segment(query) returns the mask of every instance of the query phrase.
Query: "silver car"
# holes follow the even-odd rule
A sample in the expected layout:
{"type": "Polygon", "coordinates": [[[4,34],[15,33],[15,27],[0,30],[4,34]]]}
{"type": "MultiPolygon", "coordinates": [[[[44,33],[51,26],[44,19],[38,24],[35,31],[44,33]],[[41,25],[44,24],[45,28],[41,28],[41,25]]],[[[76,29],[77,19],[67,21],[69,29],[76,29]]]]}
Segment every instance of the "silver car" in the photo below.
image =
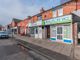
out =
{"type": "Polygon", "coordinates": [[[0,38],[9,38],[8,32],[7,34],[5,31],[4,31],[0,31],[0,38]]]}

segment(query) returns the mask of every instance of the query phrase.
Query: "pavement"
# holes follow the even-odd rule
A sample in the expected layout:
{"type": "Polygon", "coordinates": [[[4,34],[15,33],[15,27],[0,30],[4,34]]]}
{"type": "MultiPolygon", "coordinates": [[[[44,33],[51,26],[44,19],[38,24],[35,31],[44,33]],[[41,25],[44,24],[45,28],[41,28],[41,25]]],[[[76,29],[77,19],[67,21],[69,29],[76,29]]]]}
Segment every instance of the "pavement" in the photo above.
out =
{"type": "Polygon", "coordinates": [[[38,46],[40,46],[44,48],[48,49],[52,51],[54,51],[61,54],[68,56],[72,57],[71,58],[75,58],[76,60],[80,60],[80,53],[79,50],[80,52],[80,47],[79,46],[75,46],[75,47],[74,49],[73,45],[60,43],[49,41],[51,40],[45,39],[36,39],[32,37],[22,36],[18,35],[14,35],[15,38],[28,42],[38,46]],[[74,57],[74,56],[75,56],[76,57],[74,57]]]}

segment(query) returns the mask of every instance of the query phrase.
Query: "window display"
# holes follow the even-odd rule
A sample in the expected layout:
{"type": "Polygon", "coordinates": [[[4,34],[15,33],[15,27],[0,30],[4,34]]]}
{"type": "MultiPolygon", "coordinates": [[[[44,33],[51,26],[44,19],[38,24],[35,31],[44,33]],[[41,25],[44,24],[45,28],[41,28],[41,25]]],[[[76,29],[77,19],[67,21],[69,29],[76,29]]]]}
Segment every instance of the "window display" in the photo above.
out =
{"type": "Polygon", "coordinates": [[[51,37],[56,37],[56,26],[51,26],[52,30],[51,31],[51,37]]]}
{"type": "Polygon", "coordinates": [[[53,38],[57,40],[58,41],[64,41],[66,38],[68,40],[69,39],[70,41],[71,37],[71,28],[70,24],[65,24],[67,25],[63,25],[51,26],[51,38],[53,41],[53,38]]]}
{"type": "Polygon", "coordinates": [[[70,39],[71,35],[70,37],[71,31],[70,25],[65,25],[64,28],[64,38],[70,39]]]}

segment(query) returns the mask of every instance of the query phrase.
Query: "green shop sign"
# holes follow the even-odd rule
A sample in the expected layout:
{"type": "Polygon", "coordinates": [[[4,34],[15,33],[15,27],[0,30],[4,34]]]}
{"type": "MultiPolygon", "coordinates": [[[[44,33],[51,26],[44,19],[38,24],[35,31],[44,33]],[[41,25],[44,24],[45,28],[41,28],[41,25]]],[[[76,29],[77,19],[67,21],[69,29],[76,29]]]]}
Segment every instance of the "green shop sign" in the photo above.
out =
{"type": "Polygon", "coordinates": [[[65,23],[72,22],[72,15],[67,15],[65,16],[64,16],[56,18],[51,19],[44,21],[42,25],[44,24],[45,25],[55,24],[60,23],[65,23]]]}

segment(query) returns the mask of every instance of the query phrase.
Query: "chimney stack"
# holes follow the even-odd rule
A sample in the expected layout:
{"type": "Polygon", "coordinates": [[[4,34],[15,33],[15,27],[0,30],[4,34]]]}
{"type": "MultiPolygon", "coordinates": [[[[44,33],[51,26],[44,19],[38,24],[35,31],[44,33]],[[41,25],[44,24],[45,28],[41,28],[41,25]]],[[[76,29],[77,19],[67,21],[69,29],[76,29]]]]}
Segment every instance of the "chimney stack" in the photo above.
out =
{"type": "Polygon", "coordinates": [[[44,8],[41,8],[40,13],[44,12],[45,11],[44,8]]]}

